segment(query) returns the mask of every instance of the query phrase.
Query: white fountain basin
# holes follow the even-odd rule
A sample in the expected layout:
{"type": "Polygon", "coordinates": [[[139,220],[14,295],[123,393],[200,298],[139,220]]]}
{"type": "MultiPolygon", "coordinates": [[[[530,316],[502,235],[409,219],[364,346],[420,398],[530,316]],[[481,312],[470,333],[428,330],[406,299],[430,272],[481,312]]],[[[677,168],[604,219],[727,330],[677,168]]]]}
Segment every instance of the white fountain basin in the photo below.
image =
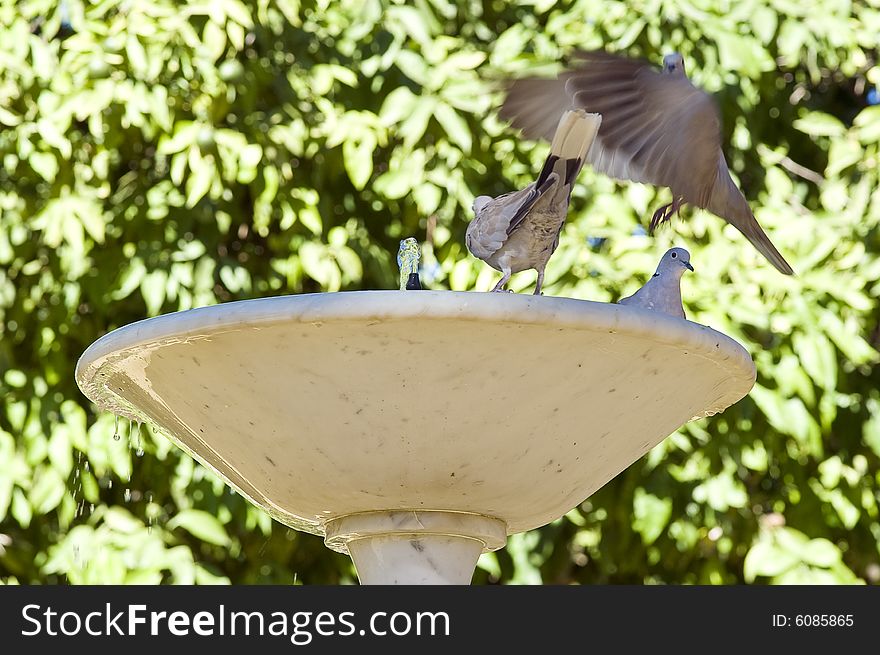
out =
{"type": "MultiPolygon", "coordinates": [[[[176,443],[281,522],[294,528],[327,536],[328,546],[346,552],[372,553],[355,558],[362,580],[367,561],[381,560],[363,540],[376,544],[398,532],[415,544],[420,534],[455,541],[465,560],[504,545],[504,536],[542,526],[569,511],[688,420],[721,411],[747,394],[755,380],[755,368],[747,352],[732,339],[705,326],[638,308],[562,298],[450,291],[365,291],[280,297],[229,303],[157,317],[120,328],[91,344],[77,365],[76,378],[83,392],[101,408],[158,426],[176,443]]],[[[402,575],[402,581],[468,581],[473,563],[453,574],[402,575]]],[[[393,581],[384,575],[366,576],[375,581],[393,581]]]]}

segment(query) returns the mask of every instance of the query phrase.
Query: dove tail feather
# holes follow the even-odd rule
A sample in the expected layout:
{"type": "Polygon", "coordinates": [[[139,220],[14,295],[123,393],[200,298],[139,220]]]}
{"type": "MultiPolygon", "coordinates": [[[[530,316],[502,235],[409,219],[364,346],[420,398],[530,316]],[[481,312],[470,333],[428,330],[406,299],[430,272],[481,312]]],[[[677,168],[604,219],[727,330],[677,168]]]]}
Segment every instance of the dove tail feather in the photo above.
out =
{"type": "Polygon", "coordinates": [[[565,185],[571,186],[576,178],[584,163],[584,159],[580,158],[576,159],[570,159],[566,161],[566,167],[564,181],[565,185]]]}
{"type": "Polygon", "coordinates": [[[543,189],[546,182],[551,174],[552,174],[557,163],[560,159],[558,156],[551,154],[547,158],[541,171],[535,183],[535,188],[539,190],[543,189]]]}
{"type": "Polygon", "coordinates": [[[716,181],[716,188],[719,182],[723,185],[722,189],[716,189],[709,195],[708,202],[698,204],[724,219],[742,233],[757,250],[780,272],[786,275],[793,275],[794,271],[770,240],[757,221],[749,206],[747,201],[731,178],[726,163],[722,154],[718,168],[720,180],[716,181]]]}
{"type": "MultiPolygon", "coordinates": [[[[551,172],[556,172],[561,183],[561,188],[555,193],[555,197],[563,193],[570,196],[572,184],[585,163],[587,153],[593,143],[601,123],[601,117],[597,114],[589,114],[581,108],[564,112],[560,119],[550,147],[550,153],[536,183],[536,188],[542,189],[551,172]]],[[[560,201],[562,197],[557,197],[554,201],[560,201]]]]}
{"type": "Polygon", "coordinates": [[[740,220],[735,223],[731,222],[768,261],[780,272],[786,275],[793,275],[794,272],[792,268],[771,242],[769,238],[757,222],[754,217],[750,215],[748,220],[740,220]]]}
{"type": "Polygon", "coordinates": [[[597,134],[602,117],[597,114],[589,114],[582,109],[573,109],[565,112],[560,119],[550,147],[550,153],[563,160],[576,159],[585,160],[585,156],[597,134]]]}

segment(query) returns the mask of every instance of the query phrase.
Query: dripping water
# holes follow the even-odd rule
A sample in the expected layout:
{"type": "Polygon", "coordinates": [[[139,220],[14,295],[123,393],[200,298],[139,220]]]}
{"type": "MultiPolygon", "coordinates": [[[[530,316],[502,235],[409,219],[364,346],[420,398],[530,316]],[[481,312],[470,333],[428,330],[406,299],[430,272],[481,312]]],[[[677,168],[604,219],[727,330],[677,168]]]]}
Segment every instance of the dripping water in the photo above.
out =
{"type": "Polygon", "coordinates": [[[147,529],[148,534],[152,534],[153,520],[153,515],[154,513],[152,507],[153,495],[151,491],[146,494],[147,506],[147,518],[148,522],[147,529]]]}
{"type": "Polygon", "coordinates": [[[141,457],[144,455],[144,451],[141,432],[141,426],[142,424],[139,420],[136,424],[136,428],[135,451],[137,457],[141,457]]]}

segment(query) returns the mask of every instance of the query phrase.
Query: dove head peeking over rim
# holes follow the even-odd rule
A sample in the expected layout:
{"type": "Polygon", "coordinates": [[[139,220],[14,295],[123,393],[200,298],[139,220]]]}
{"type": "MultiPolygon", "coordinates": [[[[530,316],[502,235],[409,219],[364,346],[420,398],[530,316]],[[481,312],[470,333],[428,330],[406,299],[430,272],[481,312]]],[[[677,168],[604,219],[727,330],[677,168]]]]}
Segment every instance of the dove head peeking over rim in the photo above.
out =
{"type": "Polygon", "coordinates": [[[669,275],[673,275],[679,278],[684,274],[685,269],[695,271],[690,262],[690,254],[685,248],[672,248],[665,253],[661,259],[654,277],[669,275]]]}
{"type": "Polygon", "coordinates": [[[685,73],[684,59],[680,53],[675,52],[664,56],[663,61],[663,72],[669,74],[680,75],[684,75],[685,73]]]}

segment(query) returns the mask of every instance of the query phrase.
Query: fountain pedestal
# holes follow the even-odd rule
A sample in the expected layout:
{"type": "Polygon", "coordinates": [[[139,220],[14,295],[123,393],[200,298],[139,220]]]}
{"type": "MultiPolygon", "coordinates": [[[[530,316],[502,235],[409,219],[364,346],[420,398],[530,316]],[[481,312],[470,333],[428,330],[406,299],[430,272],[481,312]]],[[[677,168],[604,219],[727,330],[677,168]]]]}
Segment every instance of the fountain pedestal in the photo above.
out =
{"type": "Polygon", "coordinates": [[[468,292],[375,291],[289,296],[231,303],[166,315],[125,326],[99,339],[81,356],[75,376],[83,392],[101,408],[139,421],[148,421],[246,497],[289,527],[325,536],[328,547],[351,554],[363,583],[467,583],[480,553],[503,547],[506,535],[539,527],[565,514],[688,420],[722,411],[748,393],[755,381],[755,366],[742,346],[708,327],[642,309],[562,298],[468,292]]]}
{"type": "Polygon", "coordinates": [[[331,549],[350,554],[355,564],[361,582],[365,584],[469,584],[480,554],[504,547],[506,540],[506,524],[500,520],[476,514],[427,510],[372,512],[344,516],[327,522],[325,542],[331,549]]]}

